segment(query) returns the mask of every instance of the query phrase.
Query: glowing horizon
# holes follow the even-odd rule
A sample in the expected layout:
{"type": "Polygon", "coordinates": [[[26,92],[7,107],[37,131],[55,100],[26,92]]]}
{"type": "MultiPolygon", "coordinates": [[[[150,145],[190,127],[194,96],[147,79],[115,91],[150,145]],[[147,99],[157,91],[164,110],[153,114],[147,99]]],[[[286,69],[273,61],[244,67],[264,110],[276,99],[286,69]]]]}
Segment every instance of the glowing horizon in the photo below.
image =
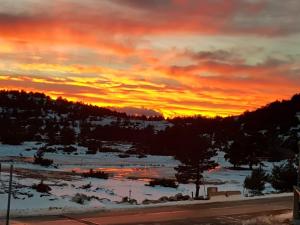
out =
{"type": "Polygon", "coordinates": [[[42,92],[54,98],[61,96],[67,99],[112,108],[130,109],[139,108],[146,113],[161,113],[166,117],[200,115],[211,116],[220,116],[237,115],[247,110],[252,110],[276,100],[287,99],[300,91],[300,20],[298,13],[300,2],[296,0],[285,2],[278,0],[212,0],[104,0],[100,1],[90,0],[83,1],[77,0],[44,1],[30,0],[22,0],[17,3],[7,0],[2,0],[0,12],[0,88],[42,92]]]}

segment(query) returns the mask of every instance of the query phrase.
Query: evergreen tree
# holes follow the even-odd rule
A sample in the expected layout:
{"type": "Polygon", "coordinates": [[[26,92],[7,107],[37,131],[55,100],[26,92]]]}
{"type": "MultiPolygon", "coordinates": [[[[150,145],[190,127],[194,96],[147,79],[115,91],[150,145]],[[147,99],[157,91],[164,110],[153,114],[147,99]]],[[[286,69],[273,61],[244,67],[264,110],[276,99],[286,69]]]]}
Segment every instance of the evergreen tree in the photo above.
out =
{"type": "Polygon", "coordinates": [[[72,128],[65,126],[61,131],[60,136],[61,140],[61,144],[66,145],[74,144],[75,142],[76,137],[75,134],[74,130],[72,128]]]}
{"type": "Polygon", "coordinates": [[[193,135],[189,137],[185,137],[180,140],[180,145],[177,146],[182,149],[179,150],[181,151],[177,151],[177,158],[182,164],[175,168],[177,172],[176,177],[178,182],[182,183],[193,182],[196,187],[195,197],[198,198],[199,196],[200,185],[202,184],[203,172],[216,167],[218,165],[210,158],[216,155],[216,151],[211,148],[211,142],[209,138],[201,136],[193,135]]]}
{"type": "Polygon", "coordinates": [[[230,145],[229,149],[230,149],[224,156],[226,160],[227,160],[233,165],[234,169],[236,169],[243,165],[247,164],[247,162],[245,158],[245,153],[243,150],[243,146],[239,141],[235,141],[230,145]]]}
{"type": "Polygon", "coordinates": [[[293,191],[293,186],[296,185],[297,181],[297,169],[293,161],[289,159],[288,163],[277,166],[274,166],[272,170],[271,183],[271,184],[273,188],[282,192],[288,192],[293,191]]]}
{"type": "Polygon", "coordinates": [[[225,158],[231,163],[232,163],[235,168],[239,166],[244,164],[248,164],[249,165],[249,169],[252,169],[254,165],[258,165],[260,162],[259,156],[261,151],[263,151],[262,147],[264,146],[263,144],[263,140],[260,135],[256,134],[251,134],[251,135],[243,133],[236,135],[236,137],[233,143],[229,148],[226,153],[225,158]]]}
{"type": "Polygon", "coordinates": [[[90,138],[91,132],[90,126],[87,122],[83,121],[81,122],[79,128],[80,126],[80,132],[78,136],[78,141],[81,145],[82,144],[86,142],[86,140],[90,138]]]}
{"type": "Polygon", "coordinates": [[[46,134],[46,141],[51,145],[58,144],[59,140],[58,139],[58,133],[59,127],[54,125],[56,123],[52,123],[48,122],[50,123],[46,124],[46,129],[45,127],[44,131],[46,134]]]}
{"type": "Polygon", "coordinates": [[[257,168],[259,169],[253,169],[251,175],[246,177],[244,183],[244,188],[248,189],[254,194],[261,194],[261,193],[265,188],[265,184],[268,178],[268,177],[262,168],[257,168]]]}

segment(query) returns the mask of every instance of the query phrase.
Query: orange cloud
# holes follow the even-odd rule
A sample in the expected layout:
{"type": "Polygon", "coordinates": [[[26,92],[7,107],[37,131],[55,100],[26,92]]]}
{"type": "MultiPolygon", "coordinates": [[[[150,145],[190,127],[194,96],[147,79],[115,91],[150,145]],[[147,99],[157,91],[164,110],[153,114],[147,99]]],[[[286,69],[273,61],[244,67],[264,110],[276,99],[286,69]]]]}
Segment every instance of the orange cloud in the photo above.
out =
{"type": "Polygon", "coordinates": [[[245,110],[253,109],[276,99],[286,98],[299,91],[300,83],[299,75],[300,67],[300,58],[297,49],[300,43],[297,38],[300,33],[298,11],[300,4],[298,0],[285,3],[279,0],[269,1],[256,1],[240,0],[216,1],[180,0],[151,1],[131,0],[75,1],[44,1],[38,4],[28,0],[20,3],[14,7],[9,4],[2,4],[0,11],[0,88],[13,89],[21,89],[45,92],[54,97],[61,95],[70,99],[84,101],[102,106],[114,107],[152,109],[167,116],[203,114],[208,116],[238,114],[245,110]],[[256,53],[253,48],[261,49],[256,53]],[[280,49],[279,40],[283,41],[280,49]]]}

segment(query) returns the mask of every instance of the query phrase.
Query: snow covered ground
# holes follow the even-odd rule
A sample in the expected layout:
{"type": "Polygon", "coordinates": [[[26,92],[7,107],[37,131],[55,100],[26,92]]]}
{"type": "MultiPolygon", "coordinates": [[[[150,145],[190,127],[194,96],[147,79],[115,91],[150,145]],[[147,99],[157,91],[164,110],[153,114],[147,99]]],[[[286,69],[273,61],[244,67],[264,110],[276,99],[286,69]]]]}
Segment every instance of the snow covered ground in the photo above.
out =
{"type": "Polygon", "coordinates": [[[155,131],[159,131],[164,130],[168,127],[174,126],[173,125],[173,124],[169,122],[164,120],[154,121],[149,121],[134,119],[122,119],[112,116],[108,117],[106,117],[100,118],[100,117],[95,119],[89,120],[90,124],[94,126],[98,126],[99,125],[103,126],[110,125],[118,123],[120,127],[129,127],[139,129],[143,129],[149,127],[147,126],[152,126],[155,131]]]}
{"type": "Polygon", "coordinates": [[[245,225],[288,225],[292,224],[292,219],[291,221],[292,216],[292,212],[287,212],[287,213],[276,215],[266,216],[262,216],[256,217],[246,220],[242,221],[242,224],[245,225]]]}
{"type": "MultiPolygon", "coordinates": [[[[127,158],[119,158],[119,153],[98,153],[94,155],[89,155],[85,154],[86,148],[77,146],[77,152],[66,154],[62,152],[52,153],[46,153],[44,157],[49,159],[53,159],[55,166],[43,167],[38,165],[32,164],[33,157],[39,147],[44,145],[41,143],[27,142],[20,146],[0,145],[0,159],[2,163],[2,171],[0,183],[0,216],[4,215],[6,208],[8,181],[8,167],[10,163],[13,163],[15,170],[13,181],[14,187],[12,202],[12,214],[19,215],[38,214],[55,214],[65,212],[69,212],[95,210],[128,207],[137,207],[124,203],[120,203],[125,196],[136,199],[140,207],[143,200],[147,199],[156,200],[163,196],[173,196],[179,193],[186,195],[191,195],[194,190],[194,184],[182,184],[177,188],[170,188],[158,186],[155,187],[145,186],[151,178],[174,178],[175,172],[174,167],[180,163],[171,157],[163,156],[148,156],[143,158],[133,155],[127,158]],[[110,174],[109,179],[86,178],[79,176],[78,172],[88,171],[90,169],[101,170],[110,174]],[[42,180],[52,188],[49,194],[44,194],[36,192],[32,187],[33,184],[37,184],[42,180]],[[82,194],[91,197],[89,201],[79,204],[72,201],[73,197],[77,194],[82,194]]],[[[205,195],[205,188],[212,186],[216,186],[219,190],[230,191],[240,190],[243,194],[243,182],[246,176],[251,172],[247,170],[232,170],[228,169],[231,165],[224,160],[223,153],[219,153],[214,159],[221,165],[213,170],[205,173],[205,181],[206,185],[201,188],[201,195],[205,195]]],[[[242,196],[236,196],[227,198],[221,197],[209,201],[216,201],[249,199],[242,196]]],[[[273,167],[272,163],[265,163],[265,170],[270,171],[273,167]]],[[[271,193],[273,190],[269,184],[264,193],[271,193]]],[[[122,144],[118,143],[118,148],[122,149],[122,144]]],[[[128,145],[124,144],[124,149],[128,148],[128,145]]],[[[194,201],[183,202],[193,204],[194,201]]]]}

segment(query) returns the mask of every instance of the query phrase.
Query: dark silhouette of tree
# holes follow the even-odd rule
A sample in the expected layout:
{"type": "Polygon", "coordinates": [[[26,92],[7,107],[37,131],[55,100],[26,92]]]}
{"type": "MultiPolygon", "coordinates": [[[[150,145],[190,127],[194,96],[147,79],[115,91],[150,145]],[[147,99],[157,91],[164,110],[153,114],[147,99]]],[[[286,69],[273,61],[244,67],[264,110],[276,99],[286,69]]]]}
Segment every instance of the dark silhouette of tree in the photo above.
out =
{"type": "Polygon", "coordinates": [[[268,179],[268,177],[265,172],[262,168],[257,168],[259,169],[254,169],[251,174],[251,175],[246,177],[244,183],[244,188],[248,189],[252,192],[251,193],[258,195],[256,194],[261,194],[262,192],[265,188],[265,184],[268,179]]]}
{"type": "Polygon", "coordinates": [[[289,192],[293,191],[293,186],[297,184],[297,169],[293,160],[289,160],[288,163],[273,167],[271,179],[271,184],[273,188],[282,192],[289,192]]]}
{"type": "Polygon", "coordinates": [[[226,160],[227,160],[233,165],[234,169],[236,169],[243,165],[247,164],[246,157],[245,159],[246,152],[243,151],[243,144],[239,141],[235,141],[230,145],[229,149],[230,149],[224,156],[226,160]]]}
{"type": "Polygon", "coordinates": [[[202,136],[196,135],[192,136],[186,136],[182,138],[178,141],[176,143],[179,149],[177,152],[176,159],[180,160],[181,163],[182,164],[175,168],[177,172],[176,177],[178,182],[182,183],[193,182],[195,185],[196,190],[195,195],[196,198],[199,198],[199,192],[201,183],[202,185],[203,172],[216,167],[218,165],[210,158],[216,155],[216,151],[211,148],[211,142],[210,138],[202,136]]]}
{"type": "Polygon", "coordinates": [[[15,145],[19,145],[23,143],[25,140],[26,134],[24,128],[19,124],[18,124],[15,122],[8,121],[7,125],[9,126],[3,128],[5,128],[5,129],[1,135],[1,140],[3,144],[15,145]]]}
{"type": "Polygon", "coordinates": [[[229,147],[225,155],[225,158],[236,168],[242,165],[248,164],[250,169],[252,169],[254,165],[258,165],[260,162],[260,153],[262,150],[263,146],[261,136],[256,134],[251,135],[249,134],[240,133],[229,147]]]}
{"type": "Polygon", "coordinates": [[[76,136],[74,130],[71,128],[67,126],[63,127],[60,133],[60,143],[64,145],[69,145],[74,144],[76,140],[76,136]]]}
{"type": "Polygon", "coordinates": [[[11,91],[1,90],[0,95],[0,138],[2,142],[14,144],[26,141],[43,141],[49,144],[67,144],[77,142],[83,145],[85,140],[130,142],[143,153],[163,155],[177,155],[181,150],[179,141],[185,142],[192,136],[196,136],[200,134],[205,134],[212,138],[214,148],[226,152],[227,159],[236,167],[247,164],[251,167],[259,162],[261,158],[268,158],[274,160],[280,160],[290,158],[297,153],[296,145],[298,137],[291,132],[299,133],[297,113],[300,112],[300,94],[294,95],[290,100],[278,101],[269,104],[256,110],[246,112],[241,115],[224,118],[219,117],[209,118],[201,116],[181,117],[166,120],[161,117],[129,116],[124,113],[120,113],[107,109],[79,102],[72,102],[62,98],[54,100],[42,93],[37,93],[21,91],[11,91]],[[159,131],[150,126],[146,127],[145,121],[155,121],[170,122],[172,127],[159,131]],[[79,128],[78,139],[73,140],[72,132],[60,131],[64,127],[68,127],[73,130],[79,128]],[[98,122],[108,117],[113,118],[114,123],[103,125],[98,122]],[[61,139],[62,133],[66,138],[61,139]],[[144,127],[139,125],[144,123],[144,127]]]}

